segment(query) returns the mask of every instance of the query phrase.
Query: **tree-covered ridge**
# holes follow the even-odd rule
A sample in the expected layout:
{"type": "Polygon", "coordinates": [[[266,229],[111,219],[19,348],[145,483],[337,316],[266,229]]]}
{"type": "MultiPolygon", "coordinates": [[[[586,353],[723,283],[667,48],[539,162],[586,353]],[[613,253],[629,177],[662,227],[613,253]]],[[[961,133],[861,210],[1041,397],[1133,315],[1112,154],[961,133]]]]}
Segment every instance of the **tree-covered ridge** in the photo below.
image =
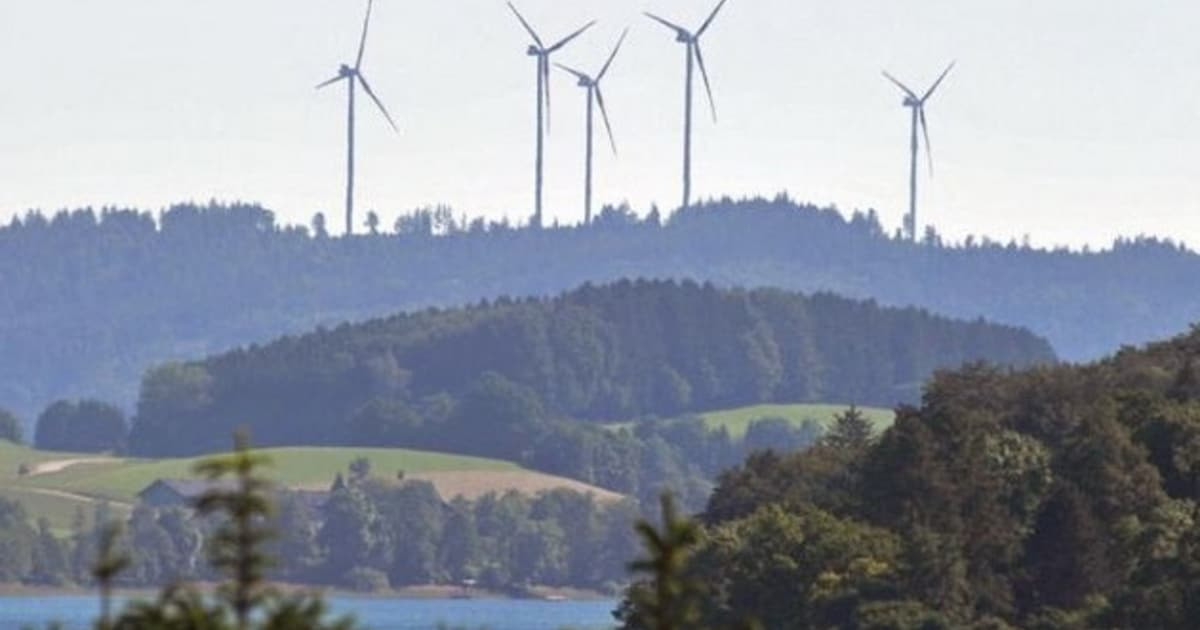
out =
{"type": "MultiPolygon", "coordinates": [[[[454,310],[430,310],[326,330],[235,351],[198,362],[151,370],[144,382],[130,443],[136,451],[157,454],[220,447],[204,436],[221,436],[236,423],[248,423],[264,445],[347,443],[356,413],[374,401],[400,401],[418,411],[442,396],[451,407],[487,377],[496,377],[530,393],[535,400],[521,408],[541,408],[545,416],[605,420],[650,416],[671,417],[684,412],[765,402],[840,400],[887,406],[916,396],[918,385],[935,369],[980,359],[1017,367],[1055,359],[1047,342],[1023,330],[979,322],[958,322],[913,309],[889,309],[826,295],[809,297],[775,290],[725,290],[689,282],[625,281],[604,287],[587,286],[555,298],[503,299],[454,310]]],[[[541,412],[482,407],[461,422],[462,444],[469,443],[483,426],[509,416],[522,423],[541,412]]]]}
{"type": "Polygon", "coordinates": [[[1045,251],[986,242],[947,246],[934,237],[919,245],[887,237],[873,213],[845,217],[835,210],[801,205],[782,199],[710,202],[660,220],[658,213],[641,222],[624,210],[607,209],[590,227],[515,228],[508,224],[458,220],[444,210],[401,216],[392,231],[343,239],[277,224],[272,213],[254,205],[180,205],[157,215],[127,209],[81,210],[53,215],[29,214],[0,229],[0,403],[28,422],[50,402],[62,398],[97,398],[132,407],[140,376],[148,366],[172,359],[192,359],[285,334],[431,306],[456,306],[504,295],[551,295],[590,282],[609,282],[628,277],[691,279],[726,286],[767,286],[880,300],[882,304],[919,306],[944,315],[1020,325],[1048,338],[1065,359],[1096,358],[1124,344],[1163,338],[1189,324],[1200,312],[1200,259],[1189,251],[1154,240],[1123,242],[1104,252],[1045,251]]]}
{"type": "Polygon", "coordinates": [[[1194,628],[1200,596],[1200,392],[1200,328],[1190,334],[1085,366],[1044,366],[1014,374],[978,365],[937,375],[928,386],[920,407],[900,409],[896,424],[878,438],[829,439],[815,449],[791,455],[759,454],[722,477],[705,513],[706,533],[690,567],[709,589],[704,616],[710,624],[753,616],[771,628],[1194,628]]]}

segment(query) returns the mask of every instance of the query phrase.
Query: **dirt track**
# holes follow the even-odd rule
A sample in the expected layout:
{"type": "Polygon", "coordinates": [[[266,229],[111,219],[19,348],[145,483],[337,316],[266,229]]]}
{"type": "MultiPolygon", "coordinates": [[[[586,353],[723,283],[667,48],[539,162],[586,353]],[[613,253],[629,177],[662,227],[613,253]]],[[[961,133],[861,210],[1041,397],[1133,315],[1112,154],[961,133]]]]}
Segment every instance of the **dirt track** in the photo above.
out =
{"type": "Polygon", "coordinates": [[[124,460],[110,457],[94,457],[92,458],[80,458],[53,460],[39,463],[33,466],[27,476],[36,476],[57,473],[74,466],[83,465],[118,463],[124,460]]]}

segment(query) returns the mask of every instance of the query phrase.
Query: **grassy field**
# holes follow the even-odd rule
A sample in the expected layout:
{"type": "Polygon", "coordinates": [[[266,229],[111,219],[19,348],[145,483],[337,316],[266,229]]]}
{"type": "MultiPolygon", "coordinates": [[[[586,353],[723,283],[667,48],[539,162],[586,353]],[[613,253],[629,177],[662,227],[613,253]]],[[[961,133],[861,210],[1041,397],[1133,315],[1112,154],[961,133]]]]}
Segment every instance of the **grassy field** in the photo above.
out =
{"type": "MultiPolygon", "coordinates": [[[[521,471],[517,465],[504,461],[419,451],[395,449],[343,448],[286,448],[263,450],[273,461],[266,475],[282,485],[312,487],[329,485],[339,472],[344,473],[351,462],[360,457],[366,457],[371,463],[374,475],[394,477],[397,472],[415,473],[449,471],[521,471]]],[[[67,468],[59,472],[22,478],[16,482],[16,487],[42,488],[119,501],[132,502],[140,491],[157,479],[184,479],[194,477],[192,471],[199,458],[192,459],[130,460],[97,464],[83,464],[67,468]]]]}
{"type": "Polygon", "coordinates": [[[26,446],[16,445],[4,440],[0,440],[0,480],[12,479],[17,477],[18,467],[22,464],[33,466],[44,462],[88,456],[71,453],[63,453],[35,450],[26,446]]]}
{"type": "MultiPolygon", "coordinates": [[[[127,513],[137,501],[137,493],[158,479],[191,479],[196,462],[204,458],[148,460],[104,458],[77,454],[44,452],[0,442],[0,497],[21,502],[33,519],[47,517],[55,531],[63,535],[69,531],[78,508],[82,508],[86,517],[90,517],[97,502],[105,499],[116,510],[127,513]],[[17,469],[22,464],[45,472],[18,477],[17,469]]],[[[428,480],[446,500],[458,495],[475,499],[487,493],[514,490],[531,494],[550,489],[566,488],[582,492],[592,492],[601,500],[619,500],[619,495],[575,481],[527,470],[511,462],[458,455],[398,449],[344,448],[282,448],[262,450],[273,461],[266,475],[276,482],[291,488],[320,489],[328,487],[339,472],[344,474],[351,462],[363,456],[371,462],[373,476],[392,480],[402,470],[407,478],[428,480]]]]}
{"type": "MultiPolygon", "coordinates": [[[[200,458],[152,460],[106,458],[79,454],[41,451],[0,441],[0,498],[21,501],[33,518],[47,517],[56,531],[67,532],[79,507],[89,518],[97,501],[108,500],[116,510],[128,511],[137,500],[136,494],[158,479],[192,478],[192,469],[200,458]],[[40,473],[20,476],[17,469],[23,465],[40,473]]],[[[459,495],[474,498],[493,491],[515,490],[530,493],[555,488],[569,488],[579,491],[592,491],[601,499],[616,499],[618,495],[574,481],[526,470],[513,463],[499,460],[413,450],[357,448],[284,448],[263,450],[273,462],[268,474],[276,482],[289,487],[319,488],[328,486],[339,472],[344,473],[351,462],[360,457],[369,459],[374,475],[391,479],[401,470],[410,478],[432,481],[446,499],[459,495]]],[[[767,417],[784,418],[797,425],[811,419],[827,427],[846,406],[829,404],[795,404],[791,405],[760,405],[700,414],[712,429],[725,427],[735,438],[743,435],[752,421],[767,417]]],[[[894,414],[888,409],[860,408],[880,431],[890,425],[894,414]]]]}
{"type": "MultiPolygon", "coordinates": [[[[745,407],[734,409],[709,412],[701,414],[710,428],[717,429],[724,427],[734,438],[743,436],[751,422],[768,417],[785,419],[797,426],[807,420],[813,420],[826,427],[832,424],[836,415],[845,411],[849,405],[821,404],[791,404],[773,405],[769,404],[745,407]]],[[[892,424],[894,416],[893,410],[880,408],[860,407],[865,416],[875,425],[877,431],[882,431],[892,424]]]]}
{"type": "MultiPolygon", "coordinates": [[[[92,516],[95,500],[89,497],[75,495],[51,488],[46,488],[30,483],[34,479],[20,477],[18,471],[22,466],[32,469],[54,462],[96,457],[71,453],[42,451],[0,440],[0,498],[17,501],[23,505],[33,521],[41,517],[49,519],[52,529],[61,535],[69,532],[77,510],[82,507],[86,522],[92,516]]],[[[127,504],[113,503],[112,508],[117,511],[126,512],[130,509],[127,504]]]]}
{"type": "Polygon", "coordinates": [[[622,499],[622,495],[577,481],[542,473],[520,469],[505,471],[442,471],[420,472],[410,475],[406,478],[429,481],[436,487],[440,495],[445,498],[460,496],[469,500],[474,500],[496,489],[513,490],[531,496],[548,490],[564,489],[593,494],[599,502],[618,501],[622,499]]]}
{"type": "MultiPolygon", "coordinates": [[[[64,536],[69,535],[78,510],[82,510],[85,527],[90,527],[97,501],[87,497],[59,494],[52,490],[23,487],[0,487],[0,498],[20,502],[34,522],[43,517],[49,520],[51,528],[57,535],[64,536]]],[[[110,507],[116,515],[128,514],[132,508],[128,503],[110,502],[110,507]]]]}

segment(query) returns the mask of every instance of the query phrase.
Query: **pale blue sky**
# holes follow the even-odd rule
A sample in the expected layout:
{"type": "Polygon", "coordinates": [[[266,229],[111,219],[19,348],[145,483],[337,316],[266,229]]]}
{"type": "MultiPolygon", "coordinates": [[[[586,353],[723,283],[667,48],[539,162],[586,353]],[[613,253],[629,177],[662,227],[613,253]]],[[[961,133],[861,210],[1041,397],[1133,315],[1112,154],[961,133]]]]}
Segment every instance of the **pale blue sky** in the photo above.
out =
{"type": "MultiPolygon", "coordinates": [[[[953,58],[960,65],[928,107],[938,168],[936,180],[922,176],[922,223],[933,222],[947,235],[986,234],[1001,238],[1030,234],[1036,243],[1105,243],[1117,234],[1152,233],[1200,244],[1200,43],[1200,4],[1178,1],[964,0],[731,0],[704,42],[721,118],[719,124],[700,118],[696,128],[695,183],[699,196],[789,192],[795,197],[848,209],[877,207],[890,229],[899,226],[906,200],[907,118],[898,92],[879,76],[884,66],[911,84],[926,84],[953,58]]],[[[344,91],[311,89],[353,55],[365,0],[5,0],[0,1],[0,59],[5,59],[5,88],[0,96],[0,220],[25,209],[126,204],[154,210],[181,199],[260,200],[286,221],[304,223],[320,209],[339,227],[344,170],[344,91]]],[[[388,223],[401,210],[442,202],[470,215],[525,217],[531,207],[534,64],[523,52],[528,40],[501,0],[379,0],[363,71],[403,126],[398,137],[360,100],[359,209],[377,208],[388,223]]],[[[623,27],[634,29],[605,86],[621,154],[597,153],[597,199],[673,207],[679,196],[683,53],[667,32],[639,16],[646,9],[695,25],[712,7],[710,0],[522,0],[517,4],[547,39],[560,37],[590,17],[601,23],[557,58],[589,69],[598,66],[623,27]]],[[[560,74],[554,82],[554,126],[548,150],[547,218],[574,223],[582,213],[583,92],[560,74]]]]}

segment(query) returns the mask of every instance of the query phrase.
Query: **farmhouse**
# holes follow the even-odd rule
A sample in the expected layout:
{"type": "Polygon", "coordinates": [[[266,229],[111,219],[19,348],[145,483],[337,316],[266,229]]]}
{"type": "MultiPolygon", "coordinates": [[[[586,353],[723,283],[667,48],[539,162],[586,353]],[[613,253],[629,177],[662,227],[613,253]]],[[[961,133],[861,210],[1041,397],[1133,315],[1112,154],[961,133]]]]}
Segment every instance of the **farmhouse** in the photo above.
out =
{"type": "MultiPolygon", "coordinates": [[[[214,481],[191,479],[158,479],[139,492],[137,496],[141,504],[152,507],[191,507],[197,499],[209,490],[233,490],[237,486],[232,480],[214,481]]],[[[328,499],[329,492],[321,491],[290,491],[283,489],[302,500],[315,510],[321,508],[328,499]]]]}
{"type": "Polygon", "coordinates": [[[153,507],[176,507],[188,506],[210,489],[217,489],[228,490],[234,487],[232,483],[226,482],[213,482],[202,480],[160,479],[155,481],[138,493],[138,499],[142,504],[153,507]]]}

